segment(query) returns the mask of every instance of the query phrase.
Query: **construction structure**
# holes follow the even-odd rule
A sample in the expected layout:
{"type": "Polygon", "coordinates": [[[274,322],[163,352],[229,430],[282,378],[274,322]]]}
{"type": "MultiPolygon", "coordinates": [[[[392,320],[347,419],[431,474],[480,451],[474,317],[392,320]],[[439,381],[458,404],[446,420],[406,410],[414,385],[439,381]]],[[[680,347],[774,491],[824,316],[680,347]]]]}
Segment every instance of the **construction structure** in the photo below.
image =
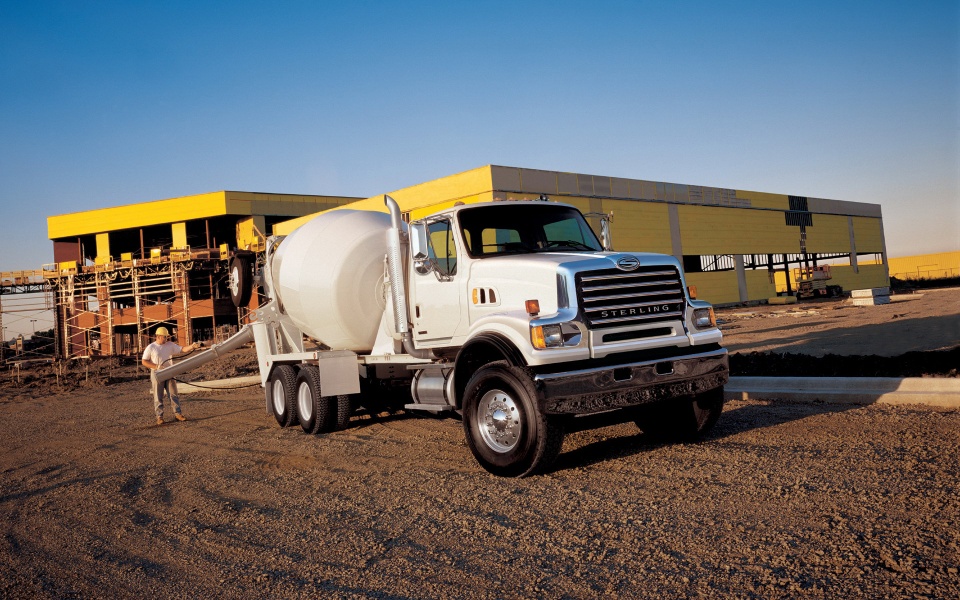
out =
{"type": "Polygon", "coordinates": [[[0,273],[0,331],[2,331],[2,343],[0,343],[0,364],[11,358],[22,361],[27,360],[48,359],[53,355],[54,337],[43,336],[37,337],[36,322],[49,322],[43,317],[54,309],[54,303],[52,289],[47,283],[40,269],[5,272],[0,273]],[[30,323],[34,334],[26,341],[21,333],[15,336],[13,340],[8,339],[7,332],[25,328],[26,321],[30,323]]]}
{"type": "Polygon", "coordinates": [[[275,222],[349,203],[357,198],[222,191],[218,192],[48,217],[48,234],[53,243],[54,263],[44,265],[40,274],[53,298],[58,358],[139,354],[151,340],[151,333],[160,323],[172,329],[179,344],[186,345],[198,340],[217,341],[235,331],[245,315],[232,304],[227,287],[227,262],[236,252],[256,253],[263,250],[264,234],[275,222]]]}
{"type": "MultiPolygon", "coordinates": [[[[798,290],[794,273],[829,265],[833,284],[846,290],[880,287],[890,284],[880,205],[792,195],[525,168],[489,165],[391,192],[408,218],[416,219],[457,203],[541,199],[570,203],[586,214],[598,231],[601,214],[612,214],[612,243],[616,250],[657,252],[677,256],[701,298],[719,305],[764,300],[798,290]]],[[[54,262],[31,276],[55,313],[56,355],[61,358],[140,354],[158,324],[173,329],[179,344],[223,339],[245,319],[245,310],[233,307],[227,286],[229,258],[238,253],[261,253],[265,234],[285,234],[322,211],[343,208],[385,211],[382,193],[368,198],[294,195],[225,191],[48,217],[48,234],[53,243],[54,262]]]]}

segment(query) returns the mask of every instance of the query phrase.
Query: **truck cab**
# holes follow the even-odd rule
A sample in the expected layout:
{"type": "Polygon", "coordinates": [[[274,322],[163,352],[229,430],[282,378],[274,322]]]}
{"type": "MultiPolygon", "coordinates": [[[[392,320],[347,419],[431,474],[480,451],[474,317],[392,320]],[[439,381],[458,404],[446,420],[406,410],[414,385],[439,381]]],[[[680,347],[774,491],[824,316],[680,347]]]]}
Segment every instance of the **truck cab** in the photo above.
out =
{"type": "Polygon", "coordinates": [[[545,453],[551,452],[551,441],[575,418],[606,411],[621,411],[632,416],[645,430],[664,429],[688,438],[703,435],[719,417],[728,370],[727,353],[710,304],[696,299],[686,285],[680,264],[673,256],[636,252],[615,252],[605,248],[576,207],[559,203],[535,202],[497,202],[458,206],[410,223],[407,285],[412,343],[418,349],[429,350],[437,361],[413,383],[414,398],[447,405],[462,413],[468,441],[477,459],[490,471],[507,475],[530,472],[544,458],[524,445],[539,437],[545,453]],[[417,393],[419,389],[445,390],[441,397],[417,393]]]}
{"type": "Polygon", "coordinates": [[[671,345],[677,347],[718,345],[723,338],[713,319],[710,304],[689,297],[677,259],[659,254],[606,251],[580,212],[572,206],[551,202],[499,202],[459,206],[410,224],[412,267],[409,282],[414,340],[419,348],[457,348],[481,331],[494,331],[510,340],[522,352],[528,366],[600,358],[613,354],[671,345]]]}

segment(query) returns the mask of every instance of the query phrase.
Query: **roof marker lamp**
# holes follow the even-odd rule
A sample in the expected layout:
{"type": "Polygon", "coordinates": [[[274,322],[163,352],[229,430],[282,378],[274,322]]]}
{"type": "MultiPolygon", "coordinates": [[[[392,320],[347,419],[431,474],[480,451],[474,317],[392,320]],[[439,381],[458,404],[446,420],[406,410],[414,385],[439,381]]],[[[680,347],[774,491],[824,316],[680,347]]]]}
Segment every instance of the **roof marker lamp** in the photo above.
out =
{"type": "Polygon", "coordinates": [[[537,316],[540,311],[540,307],[539,302],[536,298],[531,300],[525,300],[525,309],[529,316],[537,316]]]}

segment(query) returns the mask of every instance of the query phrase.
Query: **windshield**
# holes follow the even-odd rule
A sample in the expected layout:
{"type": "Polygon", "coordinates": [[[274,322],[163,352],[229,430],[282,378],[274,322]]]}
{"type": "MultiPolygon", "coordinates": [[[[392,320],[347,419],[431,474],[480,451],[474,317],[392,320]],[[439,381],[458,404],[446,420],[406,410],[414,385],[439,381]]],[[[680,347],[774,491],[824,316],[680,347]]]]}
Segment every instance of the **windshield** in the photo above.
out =
{"type": "Polygon", "coordinates": [[[602,251],[602,246],[580,212],[574,208],[550,203],[536,204],[504,204],[463,209],[458,213],[459,225],[471,257],[483,257],[496,255],[570,251],[602,251]]]}

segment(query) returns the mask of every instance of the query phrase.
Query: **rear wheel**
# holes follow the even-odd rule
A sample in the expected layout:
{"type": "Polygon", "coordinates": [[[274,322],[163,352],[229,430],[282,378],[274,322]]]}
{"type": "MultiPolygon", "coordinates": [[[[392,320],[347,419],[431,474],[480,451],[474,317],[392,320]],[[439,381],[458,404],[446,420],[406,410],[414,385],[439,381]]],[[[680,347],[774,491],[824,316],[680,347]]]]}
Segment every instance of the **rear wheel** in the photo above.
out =
{"type": "Polygon", "coordinates": [[[551,418],[539,409],[531,377],[527,371],[502,362],[488,364],[476,371],[467,384],[463,401],[463,424],[467,443],[476,459],[487,471],[500,476],[525,476],[548,468],[560,452],[564,435],[563,423],[558,419],[551,418]]]}
{"type": "Polygon", "coordinates": [[[336,415],[336,420],[333,429],[338,431],[345,429],[354,410],[353,403],[353,397],[350,395],[340,395],[336,397],[336,404],[337,408],[336,415]]]}
{"type": "Polygon", "coordinates": [[[277,421],[281,427],[286,427],[296,422],[296,391],[297,373],[295,368],[289,365],[281,365],[275,368],[267,384],[269,406],[277,421]]]}
{"type": "Polygon", "coordinates": [[[307,365],[302,368],[297,380],[297,402],[299,423],[304,432],[309,433],[325,432],[330,430],[335,423],[336,412],[336,397],[321,397],[321,390],[319,369],[312,365],[307,365]]]}

